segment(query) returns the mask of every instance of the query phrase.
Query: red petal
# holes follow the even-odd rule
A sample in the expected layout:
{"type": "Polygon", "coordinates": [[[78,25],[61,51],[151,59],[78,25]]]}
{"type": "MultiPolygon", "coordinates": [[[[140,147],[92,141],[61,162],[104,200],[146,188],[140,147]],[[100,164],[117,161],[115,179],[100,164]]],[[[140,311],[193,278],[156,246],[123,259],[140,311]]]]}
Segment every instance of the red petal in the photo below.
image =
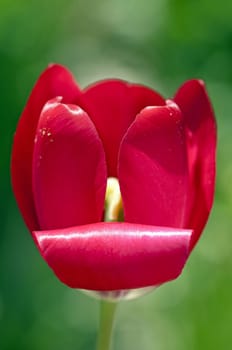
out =
{"type": "Polygon", "coordinates": [[[87,112],[94,123],[103,143],[107,161],[108,169],[108,176],[117,176],[117,165],[119,145],[123,136],[137,114],[145,107],[151,105],[160,105],[165,103],[162,97],[157,93],[145,87],[136,85],[131,85],[123,81],[115,80],[106,80],[95,84],[86,89],[81,99],[76,103],[79,105],[87,112]]]}
{"type": "Polygon", "coordinates": [[[14,193],[20,209],[27,225],[30,230],[37,229],[39,228],[35,211],[32,190],[32,157],[34,145],[34,141],[35,133],[41,109],[48,100],[57,96],[63,96],[63,102],[72,103],[80,93],[80,91],[71,75],[66,68],[58,65],[50,65],[43,73],[38,80],[32,91],[26,106],[19,121],[14,139],[12,155],[12,181],[14,193]]]}
{"type": "Polygon", "coordinates": [[[148,286],[157,285],[175,279],[181,272],[188,257],[189,246],[191,231],[188,230],[174,229],[124,223],[100,223],[59,230],[34,232],[34,238],[42,256],[60,280],[64,283],[73,288],[79,288],[93,290],[114,290],[138,288],[148,286]]]}
{"type": "Polygon", "coordinates": [[[93,124],[86,113],[78,107],[74,105],[67,105],[59,103],[55,101],[50,101],[45,106],[41,114],[36,134],[36,141],[34,149],[33,166],[33,181],[34,199],[39,223],[41,229],[51,229],[68,227],[74,225],[86,224],[102,220],[106,182],[106,167],[104,151],[99,137],[93,124]]]}
{"type": "Polygon", "coordinates": [[[216,125],[212,108],[203,82],[196,80],[191,80],[182,85],[175,96],[175,100],[181,109],[187,126],[187,136],[190,178],[191,182],[191,189],[189,207],[189,218],[185,226],[194,229],[194,234],[192,238],[192,248],[196,243],[207,221],[213,202],[215,182],[215,162],[216,140],[216,125]]]}
{"type": "Polygon", "coordinates": [[[146,108],[137,116],[135,121],[128,130],[122,142],[120,151],[119,162],[119,180],[124,207],[125,221],[136,223],[162,226],[177,227],[183,227],[185,216],[185,207],[188,185],[188,175],[185,140],[181,119],[181,113],[176,105],[173,103],[167,106],[146,108]]]}

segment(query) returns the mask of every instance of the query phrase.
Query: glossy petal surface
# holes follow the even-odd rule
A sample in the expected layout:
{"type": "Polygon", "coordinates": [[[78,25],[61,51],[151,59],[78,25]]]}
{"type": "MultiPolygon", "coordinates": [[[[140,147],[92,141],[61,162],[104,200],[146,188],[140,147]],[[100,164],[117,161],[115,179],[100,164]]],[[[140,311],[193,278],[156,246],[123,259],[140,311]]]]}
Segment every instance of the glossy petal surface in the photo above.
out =
{"type": "Polygon", "coordinates": [[[189,199],[189,216],[185,226],[194,229],[191,246],[194,247],[206,223],[213,201],[215,182],[215,161],[216,139],[216,125],[212,108],[203,82],[196,80],[191,80],[182,85],[175,96],[175,100],[181,109],[186,123],[186,132],[188,148],[189,168],[191,185],[189,199]]]}
{"type": "Polygon", "coordinates": [[[113,176],[117,177],[117,163],[119,146],[123,136],[137,114],[145,107],[151,105],[160,105],[165,103],[164,99],[157,93],[145,87],[136,85],[129,84],[123,81],[117,80],[107,80],[95,84],[86,89],[81,97],[77,102],[83,109],[87,111],[91,119],[94,123],[104,146],[108,168],[108,176],[113,176]]]}
{"type": "Polygon", "coordinates": [[[87,225],[60,230],[33,232],[34,238],[43,257],[60,280],[64,283],[73,288],[79,288],[93,290],[109,290],[128,289],[160,284],[176,278],[181,272],[188,256],[191,231],[188,230],[174,229],[124,223],[97,223],[99,224],[87,225]]]}
{"type": "MultiPolygon", "coordinates": [[[[207,220],[212,204],[214,192],[215,168],[216,127],[212,109],[203,82],[196,80],[188,81],[180,87],[173,101],[166,101],[156,92],[146,87],[117,80],[101,80],[81,92],[67,68],[53,64],[41,75],[32,92],[20,119],[14,141],[12,159],[12,177],[13,189],[21,212],[43,258],[62,282],[71,287],[89,290],[108,296],[126,294],[131,290],[147,288],[165,283],[179,276],[191,251],[196,243],[207,220]],[[104,207],[107,177],[115,176],[119,182],[122,199],[119,194],[116,202],[114,220],[124,217],[125,222],[101,222],[108,211],[104,207]]],[[[109,195],[106,202],[109,206],[109,195]]]]}
{"type": "Polygon", "coordinates": [[[153,225],[175,227],[183,227],[185,215],[185,207],[188,184],[188,172],[183,125],[181,121],[181,113],[176,105],[173,103],[167,106],[146,108],[137,116],[135,121],[128,130],[122,142],[120,151],[119,162],[119,180],[122,196],[124,209],[125,221],[129,222],[153,225]]]}
{"type": "Polygon", "coordinates": [[[85,224],[100,221],[102,217],[105,193],[106,181],[106,167],[104,151],[101,142],[94,126],[86,113],[78,107],[73,105],[65,105],[55,101],[51,101],[45,105],[41,114],[36,133],[36,141],[34,149],[33,164],[33,188],[35,204],[39,223],[41,229],[53,229],[85,224]]]}
{"type": "Polygon", "coordinates": [[[79,95],[80,91],[75,82],[70,72],[64,67],[57,65],[50,65],[39,78],[31,93],[26,106],[21,116],[14,139],[12,155],[12,178],[13,190],[20,209],[28,228],[31,230],[39,228],[33,200],[32,189],[32,158],[34,146],[34,139],[38,121],[42,108],[48,100],[57,96],[63,96],[63,101],[67,103],[71,103],[75,101],[79,95]]]}

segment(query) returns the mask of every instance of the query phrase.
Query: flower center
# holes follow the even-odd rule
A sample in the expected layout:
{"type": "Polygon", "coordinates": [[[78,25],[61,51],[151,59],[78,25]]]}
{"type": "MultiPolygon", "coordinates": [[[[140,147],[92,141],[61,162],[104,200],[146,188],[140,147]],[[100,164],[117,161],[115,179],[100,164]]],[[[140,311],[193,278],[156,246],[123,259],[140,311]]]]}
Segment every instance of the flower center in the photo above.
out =
{"type": "Polygon", "coordinates": [[[107,180],[106,194],[105,199],[105,207],[104,220],[105,222],[120,221],[124,221],[124,217],[122,200],[119,183],[117,179],[113,177],[109,177],[107,180]]]}

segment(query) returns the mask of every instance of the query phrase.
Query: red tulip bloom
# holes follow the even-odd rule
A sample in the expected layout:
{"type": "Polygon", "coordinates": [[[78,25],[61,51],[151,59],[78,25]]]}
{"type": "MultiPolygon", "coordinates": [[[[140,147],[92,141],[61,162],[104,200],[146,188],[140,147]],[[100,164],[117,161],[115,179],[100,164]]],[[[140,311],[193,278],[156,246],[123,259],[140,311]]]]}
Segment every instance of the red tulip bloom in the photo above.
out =
{"type": "Polygon", "coordinates": [[[207,220],[213,201],[215,174],[216,127],[212,109],[203,82],[198,80],[191,80],[182,85],[172,100],[166,100],[158,93],[146,87],[117,80],[104,80],[82,90],[76,84],[71,74],[62,66],[51,64],[40,77],[33,89],[19,122],[14,140],[12,160],[12,176],[13,188],[20,210],[41,254],[60,280],[71,287],[103,291],[123,290],[158,285],[173,279],[179,275],[191,251],[199,238],[207,220]],[[124,222],[104,222],[106,189],[107,181],[111,176],[118,179],[124,218],[124,222]]]}

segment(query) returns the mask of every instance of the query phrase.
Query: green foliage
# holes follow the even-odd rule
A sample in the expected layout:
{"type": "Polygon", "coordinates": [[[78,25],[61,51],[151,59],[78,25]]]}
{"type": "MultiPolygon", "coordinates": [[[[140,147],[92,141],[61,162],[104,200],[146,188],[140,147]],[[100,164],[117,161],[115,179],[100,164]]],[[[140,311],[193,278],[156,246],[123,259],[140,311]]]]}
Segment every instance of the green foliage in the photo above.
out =
{"type": "Polygon", "coordinates": [[[232,321],[232,283],[231,272],[232,268],[231,219],[232,202],[231,123],[232,72],[231,68],[232,48],[231,21],[232,3],[225,0],[213,3],[209,0],[198,1],[165,0],[126,1],[106,0],[62,0],[54,1],[0,0],[0,69],[1,85],[0,89],[1,115],[0,142],[0,216],[1,224],[0,247],[0,349],[5,350],[34,350],[93,349],[96,333],[98,310],[98,303],[75,290],[70,290],[58,282],[40,257],[20,216],[10,188],[9,168],[11,143],[18,118],[36,78],[49,62],[57,62],[65,64],[74,72],[79,83],[83,86],[95,80],[113,76],[150,85],[168,96],[172,96],[176,87],[189,78],[198,77],[205,79],[217,115],[219,135],[217,190],[215,206],[208,225],[181,278],[158,289],[149,295],[133,302],[122,303],[119,307],[115,349],[151,350],[181,350],[230,349],[232,341],[231,325],[232,321]]]}

